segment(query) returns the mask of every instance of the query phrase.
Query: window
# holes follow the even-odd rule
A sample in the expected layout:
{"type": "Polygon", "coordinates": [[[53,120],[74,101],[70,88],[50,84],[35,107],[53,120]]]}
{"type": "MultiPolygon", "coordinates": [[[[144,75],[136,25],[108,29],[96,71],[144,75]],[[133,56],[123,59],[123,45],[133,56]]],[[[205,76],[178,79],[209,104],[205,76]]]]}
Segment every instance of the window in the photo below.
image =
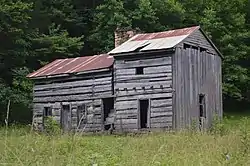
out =
{"type": "Polygon", "coordinates": [[[50,107],[44,107],[44,117],[48,117],[52,116],[52,108],[50,107]]]}
{"type": "Polygon", "coordinates": [[[144,68],[142,67],[137,67],[136,70],[136,75],[140,75],[144,74],[144,68]]]}

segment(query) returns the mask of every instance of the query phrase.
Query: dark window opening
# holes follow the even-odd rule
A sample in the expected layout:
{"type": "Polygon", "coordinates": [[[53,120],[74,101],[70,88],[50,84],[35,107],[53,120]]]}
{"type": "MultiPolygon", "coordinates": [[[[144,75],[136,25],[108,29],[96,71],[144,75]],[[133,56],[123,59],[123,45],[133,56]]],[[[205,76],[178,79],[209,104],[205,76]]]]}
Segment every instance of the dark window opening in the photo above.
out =
{"type": "Polygon", "coordinates": [[[80,105],[77,107],[77,125],[81,125],[81,123],[86,124],[86,115],[87,117],[86,112],[86,108],[84,104],[80,105]]]}
{"type": "Polygon", "coordinates": [[[183,47],[185,48],[183,49],[191,48],[197,50],[198,50],[198,47],[196,46],[191,45],[184,43],[183,47]]]}
{"type": "Polygon", "coordinates": [[[200,117],[206,117],[205,104],[205,95],[204,94],[200,94],[199,97],[199,103],[200,117]]]}
{"type": "Polygon", "coordinates": [[[43,114],[43,125],[44,129],[46,129],[48,124],[48,120],[50,120],[47,118],[52,117],[52,108],[50,107],[44,107],[43,114]]]}
{"type": "Polygon", "coordinates": [[[142,67],[137,67],[136,70],[136,75],[140,75],[144,74],[144,68],[142,67]]]}
{"type": "Polygon", "coordinates": [[[44,117],[48,117],[52,116],[52,108],[50,107],[44,107],[44,117]]]}
{"type": "Polygon", "coordinates": [[[200,52],[206,52],[208,50],[202,47],[200,47],[200,52]]]}
{"type": "Polygon", "coordinates": [[[103,118],[104,121],[104,129],[107,130],[109,130],[112,126],[113,128],[114,120],[114,98],[104,98],[106,99],[102,99],[103,103],[103,109],[104,113],[103,111],[104,117],[103,116],[104,120],[103,118]]]}
{"type": "Polygon", "coordinates": [[[149,104],[149,100],[147,99],[145,100],[141,100],[139,101],[140,113],[140,128],[147,128],[148,124],[148,114],[149,104]]]}

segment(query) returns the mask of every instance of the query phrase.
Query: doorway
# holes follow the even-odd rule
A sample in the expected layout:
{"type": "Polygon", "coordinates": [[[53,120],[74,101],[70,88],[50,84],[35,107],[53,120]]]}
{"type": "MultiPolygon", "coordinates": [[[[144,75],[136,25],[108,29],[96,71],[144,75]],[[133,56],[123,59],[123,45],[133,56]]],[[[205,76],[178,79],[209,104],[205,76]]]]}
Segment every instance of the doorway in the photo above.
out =
{"type": "Polygon", "coordinates": [[[104,128],[105,130],[109,130],[109,129],[114,127],[114,98],[104,98],[103,100],[102,98],[103,108],[103,116],[104,128]]]}
{"type": "Polygon", "coordinates": [[[205,128],[206,116],[206,105],[205,94],[199,94],[199,129],[202,130],[205,128]]]}
{"type": "Polygon", "coordinates": [[[148,126],[148,116],[149,104],[149,100],[147,99],[143,100],[139,100],[139,104],[140,118],[140,127],[141,129],[149,127],[148,126]]]}
{"type": "Polygon", "coordinates": [[[69,131],[71,128],[71,108],[69,104],[67,105],[62,105],[61,114],[61,128],[65,131],[69,131]]]}

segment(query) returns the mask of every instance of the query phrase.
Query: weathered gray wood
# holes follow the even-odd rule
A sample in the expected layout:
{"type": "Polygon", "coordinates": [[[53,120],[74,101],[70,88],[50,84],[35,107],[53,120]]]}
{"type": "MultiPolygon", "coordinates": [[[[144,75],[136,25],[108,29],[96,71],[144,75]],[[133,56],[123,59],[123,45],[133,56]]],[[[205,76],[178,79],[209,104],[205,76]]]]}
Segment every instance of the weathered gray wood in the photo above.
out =
{"type": "Polygon", "coordinates": [[[132,99],[140,99],[159,98],[170,97],[168,98],[172,97],[172,93],[171,92],[157,91],[156,92],[158,93],[152,93],[148,92],[142,93],[133,93],[125,94],[127,93],[117,95],[118,98],[119,96],[119,100],[125,100],[129,98],[132,99]]]}
{"type": "Polygon", "coordinates": [[[151,112],[150,116],[152,117],[150,118],[164,117],[168,116],[172,116],[174,114],[171,112],[161,112],[157,113],[151,112]]]}
{"type": "Polygon", "coordinates": [[[108,77],[100,78],[96,79],[92,79],[76,81],[71,81],[60,83],[54,83],[42,85],[35,85],[34,87],[34,91],[43,90],[47,90],[52,89],[63,88],[61,89],[65,88],[65,89],[73,87],[78,87],[97,85],[101,85],[110,84],[110,83],[112,79],[112,77],[110,76],[108,77]]]}
{"type": "MultiPolygon", "coordinates": [[[[172,66],[170,65],[164,65],[166,66],[162,66],[146,67],[144,68],[144,72],[147,76],[147,74],[152,74],[167,73],[171,73],[172,71],[172,66]]],[[[127,69],[115,69],[115,73],[114,71],[116,77],[131,75],[135,75],[135,68],[131,68],[127,69]]]]}
{"type": "Polygon", "coordinates": [[[151,74],[135,75],[129,75],[117,76],[115,81],[117,82],[122,81],[122,82],[127,80],[136,81],[137,81],[137,80],[141,82],[142,81],[147,81],[148,79],[148,82],[158,81],[160,77],[161,78],[165,78],[164,79],[160,79],[161,80],[171,80],[172,78],[172,73],[167,73],[167,72],[165,73],[151,74]]]}
{"type": "Polygon", "coordinates": [[[117,76],[119,76],[122,75],[120,76],[125,75],[134,75],[136,71],[136,69],[135,68],[132,68],[128,69],[114,69],[114,74],[117,76]]]}
{"type": "Polygon", "coordinates": [[[129,88],[140,87],[151,86],[149,87],[153,86],[157,86],[164,85],[169,87],[172,86],[172,81],[170,80],[166,81],[162,81],[158,82],[160,81],[152,82],[145,82],[147,83],[143,82],[127,83],[115,83],[115,89],[120,88],[129,88]]]}
{"type": "Polygon", "coordinates": [[[82,87],[78,88],[62,89],[64,90],[58,89],[54,90],[44,91],[34,92],[34,97],[52,96],[55,96],[70,95],[83,94],[103,92],[110,92],[111,94],[111,88],[110,84],[108,85],[100,86],[92,88],[93,87],[82,87]]]}
{"type": "Polygon", "coordinates": [[[112,95],[111,92],[104,92],[98,95],[94,95],[94,97],[92,94],[76,95],[59,96],[47,97],[35,97],[33,101],[34,102],[54,102],[71,101],[81,101],[92,98],[103,98],[108,97],[112,95]]]}
{"type": "Polygon", "coordinates": [[[163,117],[151,118],[151,123],[163,123],[172,122],[172,116],[167,116],[163,117]]]}
{"type": "MultiPolygon", "coordinates": [[[[163,112],[172,112],[172,111],[174,107],[170,106],[166,107],[161,107],[155,108],[151,108],[151,112],[157,113],[160,112],[158,113],[163,112]]],[[[174,111],[173,110],[173,112],[174,112],[174,111]]]]}
{"type": "Polygon", "coordinates": [[[172,122],[162,123],[156,122],[158,123],[151,123],[151,128],[167,128],[171,129],[172,127],[172,122]]]}
{"type": "Polygon", "coordinates": [[[147,74],[151,74],[166,73],[171,73],[172,71],[172,65],[167,65],[165,66],[150,67],[145,67],[144,69],[144,73],[147,74]]]}
{"type": "Polygon", "coordinates": [[[171,106],[172,104],[172,98],[170,99],[164,99],[156,100],[152,100],[151,105],[153,107],[158,107],[171,106]]]}
{"type": "Polygon", "coordinates": [[[135,100],[133,101],[124,101],[116,102],[115,104],[115,108],[119,110],[133,109],[137,108],[137,101],[135,100]]]}
{"type": "Polygon", "coordinates": [[[130,115],[137,114],[137,108],[132,109],[128,110],[130,109],[122,110],[120,110],[116,109],[116,115],[127,115],[128,113],[128,115],[132,114],[130,115]]]}
{"type": "Polygon", "coordinates": [[[207,118],[204,122],[206,122],[208,127],[212,122],[212,116],[213,112],[218,109],[217,99],[216,95],[221,96],[217,91],[217,87],[221,86],[216,80],[218,71],[221,67],[221,65],[217,68],[215,63],[221,59],[219,56],[204,52],[201,52],[198,50],[190,48],[185,49],[177,48],[176,53],[173,58],[173,64],[175,65],[173,68],[173,82],[177,82],[172,86],[176,90],[174,96],[173,103],[174,107],[173,108],[176,122],[174,122],[177,127],[189,127],[194,119],[198,125],[199,115],[199,94],[204,93],[207,99],[206,104],[210,106],[207,109],[208,113],[207,118]]]}
{"type": "Polygon", "coordinates": [[[122,119],[137,119],[138,117],[137,116],[137,112],[133,114],[117,114],[116,117],[117,120],[122,119]]]}
{"type": "Polygon", "coordinates": [[[131,61],[123,63],[119,63],[119,62],[118,60],[115,64],[115,68],[117,69],[124,68],[122,69],[127,68],[132,68],[140,66],[140,67],[144,67],[166,65],[171,64],[171,57],[163,57],[163,58],[147,59],[143,60],[143,59],[141,60],[131,61]]]}
{"type": "MultiPolygon", "coordinates": [[[[124,119],[120,120],[122,119],[117,119],[117,121],[119,121],[121,120],[123,124],[136,124],[138,120],[139,119],[124,119]]],[[[118,123],[119,123],[120,122],[118,122],[118,123]]]]}

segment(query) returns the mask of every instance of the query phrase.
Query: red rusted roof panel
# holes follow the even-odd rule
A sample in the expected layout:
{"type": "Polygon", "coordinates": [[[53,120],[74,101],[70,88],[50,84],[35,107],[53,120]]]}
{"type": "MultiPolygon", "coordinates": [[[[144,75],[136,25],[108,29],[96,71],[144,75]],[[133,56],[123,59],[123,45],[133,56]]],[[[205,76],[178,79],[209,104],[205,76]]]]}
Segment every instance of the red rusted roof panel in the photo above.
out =
{"type": "Polygon", "coordinates": [[[88,56],[74,58],[60,59],[58,59],[48,64],[36,71],[28,75],[27,77],[32,78],[45,76],[56,75],[74,73],[95,70],[100,69],[107,68],[113,65],[114,60],[113,57],[106,54],[105,54],[100,55],[88,56]]]}
{"type": "Polygon", "coordinates": [[[163,38],[173,37],[177,36],[188,35],[190,34],[197,29],[199,29],[199,26],[193,26],[195,27],[191,27],[179,29],[171,30],[163,32],[152,33],[142,34],[137,35],[132,41],[149,40],[163,38]]]}

